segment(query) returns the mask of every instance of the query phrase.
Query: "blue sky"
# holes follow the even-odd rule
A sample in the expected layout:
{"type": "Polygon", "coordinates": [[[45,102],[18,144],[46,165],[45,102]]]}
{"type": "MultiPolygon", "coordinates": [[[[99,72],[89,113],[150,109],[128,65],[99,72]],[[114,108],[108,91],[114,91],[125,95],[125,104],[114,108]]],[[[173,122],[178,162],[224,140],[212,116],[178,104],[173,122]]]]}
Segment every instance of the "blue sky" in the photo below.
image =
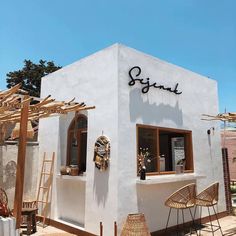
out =
{"type": "Polygon", "coordinates": [[[218,81],[220,112],[224,111],[225,107],[229,111],[236,111],[236,0],[230,0],[118,0],[33,0],[18,1],[14,0],[1,0],[0,11],[0,88],[4,89],[6,85],[6,72],[22,69],[24,59],[29,59],[36,63],[39,59],[52,60],[57,64],[62,66],[67,65],[81,58],[117,42],[121,43],[198,73],[209,77],[218,81]]]}

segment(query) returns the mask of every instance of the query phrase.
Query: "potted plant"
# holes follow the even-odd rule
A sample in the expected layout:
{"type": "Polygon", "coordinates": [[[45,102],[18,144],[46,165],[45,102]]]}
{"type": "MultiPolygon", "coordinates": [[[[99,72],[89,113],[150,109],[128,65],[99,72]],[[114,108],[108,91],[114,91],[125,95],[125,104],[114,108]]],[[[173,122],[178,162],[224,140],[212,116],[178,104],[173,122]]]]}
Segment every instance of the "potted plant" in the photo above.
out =
{"type": "Polygon", "coordinates": [[[138,158],[138,172],[140,176],[141,181],[146,179],[146,166],[150,163],[155,159],[157,159],[157,157],[155,157],[151,158],[151,154],[148,150],[148,148],[140,148],[140,150],[139,154],[137,158],[138,158]]]}

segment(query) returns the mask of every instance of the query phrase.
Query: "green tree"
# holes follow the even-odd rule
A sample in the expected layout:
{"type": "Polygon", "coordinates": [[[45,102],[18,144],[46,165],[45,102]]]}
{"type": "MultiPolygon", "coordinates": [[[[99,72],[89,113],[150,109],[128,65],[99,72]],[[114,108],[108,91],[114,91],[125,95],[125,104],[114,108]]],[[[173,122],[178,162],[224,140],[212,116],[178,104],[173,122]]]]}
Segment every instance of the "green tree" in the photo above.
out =
{"type": "Polygon", "coordinates": [[[30,96],[40,97],[41,78],[61,68],[60,66],[56,66],[53,61],[50,61],[40,60],[38,64],[36,64],[29,60],[24,60],[24,65],[22,69],[17,71],[10,72],[5,76],[7,76],[6,80],[7,84],[7,88],[9,88],[19,83],[22,83],[22,89],[28,91],[30,96]]]}

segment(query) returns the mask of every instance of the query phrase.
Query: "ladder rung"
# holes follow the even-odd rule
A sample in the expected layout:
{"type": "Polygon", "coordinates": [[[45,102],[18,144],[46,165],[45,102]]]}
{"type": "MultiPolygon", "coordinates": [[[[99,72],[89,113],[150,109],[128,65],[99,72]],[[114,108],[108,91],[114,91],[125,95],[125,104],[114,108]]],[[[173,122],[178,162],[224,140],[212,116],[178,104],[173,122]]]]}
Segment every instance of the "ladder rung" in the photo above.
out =
{"type": "Polygon", "coordinates": [[[40,174],[45,175],[51,175],[51,173],[43,172],[40,174]]]}
{"type": "Polygon", "coordinates": [[[42,203],[47,203],[47,202],[39,200],[40,201],[36,201],[42,203]]]}
{"type": "Polygon", "coordinates": [[[41,187],[38,188],[48,189],[48,187],[39,186],[41,187]]]}
{"type": "Polygon", "coordinates": [[[42,162],[52,162],[52,160],[45,160],[42,162]]]}

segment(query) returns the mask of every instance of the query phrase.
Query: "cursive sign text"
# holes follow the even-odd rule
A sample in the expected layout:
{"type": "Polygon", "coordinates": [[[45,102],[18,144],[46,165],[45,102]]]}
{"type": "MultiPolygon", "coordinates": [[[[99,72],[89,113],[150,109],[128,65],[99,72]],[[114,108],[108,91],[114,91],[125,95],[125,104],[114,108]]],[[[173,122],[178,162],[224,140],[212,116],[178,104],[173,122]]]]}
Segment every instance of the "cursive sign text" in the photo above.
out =
{"type": "Polygon", "coordinates": [[[139,77],[141,73],[141,68],[138,66],[133,66],[129,71],[129,75],[131,79],[128,84],[131,86],[134,86],[136,82],[138,82],[142,85],[144,85],[142,88],[142,93],[147,93],[151,87],[152,87],[168,91],[178,95],[181,94],[183,93],[179,91],[178,90],[178,83],[176,84],[174,88],[168,87],[163,86],[165,85],[158,85],[155,81],[154,83],[150,83],[149,78],[145,78],[145,79],[139,77]]]}

